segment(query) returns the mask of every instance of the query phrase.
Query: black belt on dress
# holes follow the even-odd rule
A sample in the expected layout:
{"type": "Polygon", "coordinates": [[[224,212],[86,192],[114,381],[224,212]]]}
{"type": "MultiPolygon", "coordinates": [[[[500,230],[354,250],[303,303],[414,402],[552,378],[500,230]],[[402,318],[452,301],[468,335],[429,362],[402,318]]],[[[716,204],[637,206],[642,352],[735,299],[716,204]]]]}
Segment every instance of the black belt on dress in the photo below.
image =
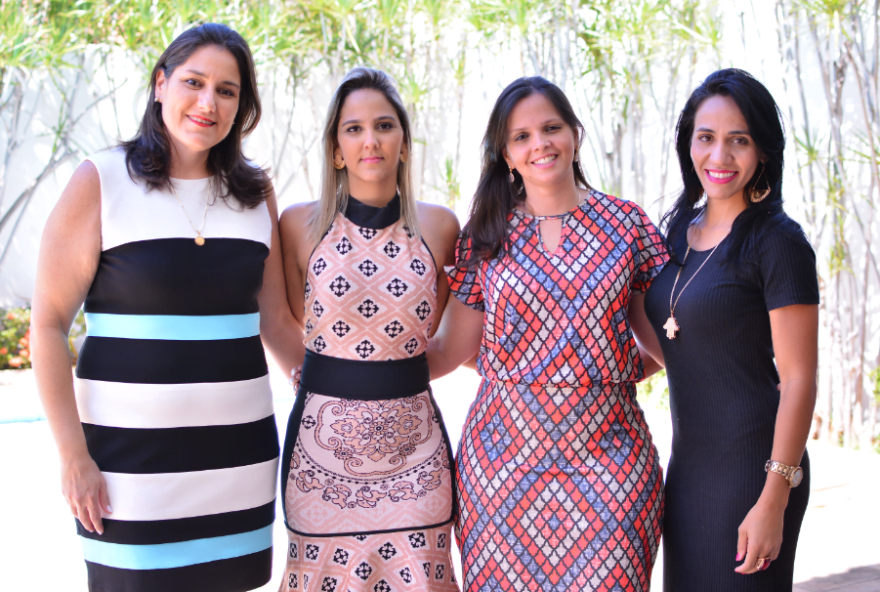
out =
{"type": "Polygon", "coordinates": [[[303,390],[318,394],[351,399],[390,399],[416,395],[429,389],[430,374],[425,353],[412,358],[382,361],[358,361],[326,356],[307,350],[305,356],[300,385],[303,390]]]}

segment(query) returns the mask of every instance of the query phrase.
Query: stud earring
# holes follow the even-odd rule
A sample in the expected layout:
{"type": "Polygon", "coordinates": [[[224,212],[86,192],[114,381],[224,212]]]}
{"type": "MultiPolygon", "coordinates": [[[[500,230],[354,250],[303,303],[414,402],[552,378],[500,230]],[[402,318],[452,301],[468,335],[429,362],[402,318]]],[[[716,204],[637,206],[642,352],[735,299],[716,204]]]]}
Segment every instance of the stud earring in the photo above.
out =
{"type": "Polygon", "coordinates": [[[509,174],[508,178],[510,183],[513,184],[515,181],[515,177],[513,173],[514,169],[514,168],[509,166],[509,174]]]}
{"type": "Polygon", "coordinates": [[[157,96],[154,96],[154,102],[159,103],[161,102],[157,96]]]}
{"type": "Polygon", "coordinates": [[[400,160],[401,163],[405,164],[407,163],[407,159],[405,154],[403,153],[401,153],[400,160]]]}

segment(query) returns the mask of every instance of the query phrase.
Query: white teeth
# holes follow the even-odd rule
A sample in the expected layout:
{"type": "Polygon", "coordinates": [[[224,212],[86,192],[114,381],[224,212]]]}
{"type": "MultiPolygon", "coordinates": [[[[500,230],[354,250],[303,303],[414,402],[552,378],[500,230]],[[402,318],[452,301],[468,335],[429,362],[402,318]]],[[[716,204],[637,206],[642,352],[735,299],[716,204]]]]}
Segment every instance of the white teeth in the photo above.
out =
{"type": "Polygon", "coordinates": [[[190,118],[197,122],[207,124],[211,124],[214,123],[210,120],[204,119],[194,116],[190,116],[190,118]]]}
{"type": "Polygon", "coordinates": [[[558,157],[555,155],[550,155],[534,161],[535,164],[545,164],[553,161],[558,157]]]}
{"type": "Polygon", "coordinates": [[[732,172],[728,173],[716,173],[711,171],[707,171],[708,175],[714,178],[721,179],[729,178],[735,175],[737,173],[732,172]]]}

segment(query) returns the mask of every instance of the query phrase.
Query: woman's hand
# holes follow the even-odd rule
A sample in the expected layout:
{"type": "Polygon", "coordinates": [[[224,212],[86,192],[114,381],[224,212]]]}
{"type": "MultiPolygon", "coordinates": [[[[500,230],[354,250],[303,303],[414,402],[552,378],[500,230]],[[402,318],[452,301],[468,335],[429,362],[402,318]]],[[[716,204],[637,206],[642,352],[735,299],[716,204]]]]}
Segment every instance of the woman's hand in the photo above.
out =
{"type": "Polygon", "coordinates": [[[62,462],[62,471],[61,478],[62,492],[73,514],[80,522],[86,530],[103,534],[102,512],[108,514],[112,512],[110,504],[105,480],[93,459],[86,453],[66,462],[62,462]]]}
{"type": "Polygon", "coordinates": [[[289,382],[295,394],[298,390],[301,382],[302,372],[303,366],[299,365],[294,368],[291,371],[289,382]]]}
{"type": "Polygon", "coordinates": [[[762,496],[757,503],[749,512],[738,529],[737,556],[737,561],[746,560],[735,571],[741,574],[752,574],[767,569],[772,561],[778,557],[783,539],[783,526],[785,505],[768,501],[762,496]]]}

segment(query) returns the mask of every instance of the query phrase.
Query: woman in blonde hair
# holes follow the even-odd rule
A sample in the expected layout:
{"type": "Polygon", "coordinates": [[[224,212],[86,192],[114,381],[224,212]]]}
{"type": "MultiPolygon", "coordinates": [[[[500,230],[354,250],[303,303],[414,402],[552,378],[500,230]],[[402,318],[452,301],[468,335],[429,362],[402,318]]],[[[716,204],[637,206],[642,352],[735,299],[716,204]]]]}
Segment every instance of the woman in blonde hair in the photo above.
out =
{"type": "Polygon", "coordinates": [[[280,224],[290,307],[305,326],[307,351],[296,401],[290,416],[282,458],[282,483],[285,519],[289,537],[288,564],[280,590],[388,591],[403,588],[426,590],[457,590],[449,555],[453,502],[450,444],[431,393],[425,351],[429,335],[441,315],[449,291],[442,266],[451,264],[459,225],[448,208],[415,202],[411,182],[411,134],[408,116],[390,77],[381,71],[357,67],[347,74],[331,100],[324,130],[324,172],[320,201],[293,205],[284,211],[280,224]]]}

